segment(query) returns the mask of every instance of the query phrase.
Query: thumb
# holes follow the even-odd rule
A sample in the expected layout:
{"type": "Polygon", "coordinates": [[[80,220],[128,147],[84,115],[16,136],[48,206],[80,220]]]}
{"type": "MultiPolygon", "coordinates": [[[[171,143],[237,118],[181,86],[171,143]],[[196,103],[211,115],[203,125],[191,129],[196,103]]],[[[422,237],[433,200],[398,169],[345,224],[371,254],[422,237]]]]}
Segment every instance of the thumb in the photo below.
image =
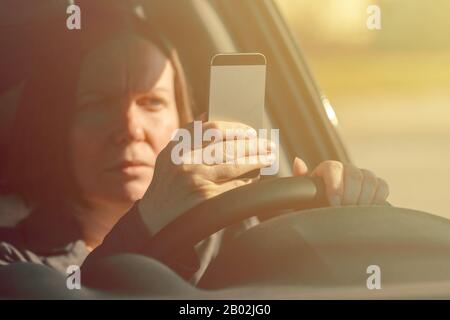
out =
{"type": "Polygon", "coordinates": [[[296,176],[303,176],[307,174],[308,172],[308,168],[304,161],[301,159],[297,157],[295,157],[293,164],[293,175],[296,176]]]}

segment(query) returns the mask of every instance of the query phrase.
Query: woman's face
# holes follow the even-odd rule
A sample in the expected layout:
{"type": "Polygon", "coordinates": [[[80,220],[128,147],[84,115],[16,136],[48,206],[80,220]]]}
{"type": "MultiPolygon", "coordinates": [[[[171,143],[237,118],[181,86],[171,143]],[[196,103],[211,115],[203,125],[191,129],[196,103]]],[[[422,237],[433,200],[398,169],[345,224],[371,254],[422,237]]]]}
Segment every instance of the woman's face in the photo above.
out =
{"type": "Polygon", "coordinates": [[[168,143],[173,132],[179,125],[179,120],[176,106],[174,84],[174,71],[170,62],[156,46],[144,39],[137,36],[131,37],[118,37],[96,48],[86,57],[82,63],[77,93],[77,109],[70,129],[70,146],[72,165],[76,182],[84,198],[91,203],[129,203],[140,199],[144,194],[152,179],[157,155],[168,143]]]}

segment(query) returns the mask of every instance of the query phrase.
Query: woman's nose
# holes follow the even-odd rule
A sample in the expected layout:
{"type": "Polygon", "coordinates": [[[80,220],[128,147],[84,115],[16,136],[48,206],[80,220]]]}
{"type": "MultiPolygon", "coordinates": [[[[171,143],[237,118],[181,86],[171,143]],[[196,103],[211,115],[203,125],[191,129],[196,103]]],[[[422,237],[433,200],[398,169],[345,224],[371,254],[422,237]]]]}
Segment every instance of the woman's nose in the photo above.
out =
{"type": "Polygon", "coordinates": [[[140,118],[137,106],[131,103],[120,113],[120,115],[115,136],[116,143],[126,143],[132,141],[145,141],[145,133],[143,125],[141,123],[142,119],[140,118]]]}

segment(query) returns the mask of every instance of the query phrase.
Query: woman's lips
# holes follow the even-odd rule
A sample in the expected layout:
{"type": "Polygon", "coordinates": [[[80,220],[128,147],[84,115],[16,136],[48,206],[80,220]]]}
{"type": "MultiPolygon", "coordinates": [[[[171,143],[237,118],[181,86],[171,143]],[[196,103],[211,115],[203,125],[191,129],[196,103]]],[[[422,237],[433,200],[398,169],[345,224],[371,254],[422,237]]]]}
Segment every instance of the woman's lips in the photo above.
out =
{"type": "Polygon", "coordinates": [[[144,171],[148,171],[148,170],[153,168],[153,166],[145,162],[139,161],[123,161],[118,164],[110,168],[108,171],[115,173],[119,173],[127,175],[134,176],[139,175],[145,173],[144,171]]]}

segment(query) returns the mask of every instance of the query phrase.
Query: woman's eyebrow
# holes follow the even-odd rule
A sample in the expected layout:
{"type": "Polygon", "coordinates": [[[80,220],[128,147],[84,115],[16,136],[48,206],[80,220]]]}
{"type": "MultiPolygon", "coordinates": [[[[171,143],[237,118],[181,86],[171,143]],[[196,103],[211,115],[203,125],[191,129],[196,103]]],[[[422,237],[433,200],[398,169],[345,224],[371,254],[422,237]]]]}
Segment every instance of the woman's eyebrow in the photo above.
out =
{"type": "MultiPolygon", "coordinates": [[[[78,99],[83,102],[86,101],[98,100],[109,99],[120,99],[124,96],[123,95],[116,92],[96,91],[95,92],[91,91],[85,91],[87,92],[82,92],[78,93],[78,99]]],[[[171,90],[165,87],[155,87],[139,94],[152,94],[156,93],[171,94],[171,90]]]]}
{"type": "Polygon", "coordinates": [[[167,88],[163,87],[155,87],[151,89],[150,92],[164,92],[168,93],[172,92],[167,88]]]}

